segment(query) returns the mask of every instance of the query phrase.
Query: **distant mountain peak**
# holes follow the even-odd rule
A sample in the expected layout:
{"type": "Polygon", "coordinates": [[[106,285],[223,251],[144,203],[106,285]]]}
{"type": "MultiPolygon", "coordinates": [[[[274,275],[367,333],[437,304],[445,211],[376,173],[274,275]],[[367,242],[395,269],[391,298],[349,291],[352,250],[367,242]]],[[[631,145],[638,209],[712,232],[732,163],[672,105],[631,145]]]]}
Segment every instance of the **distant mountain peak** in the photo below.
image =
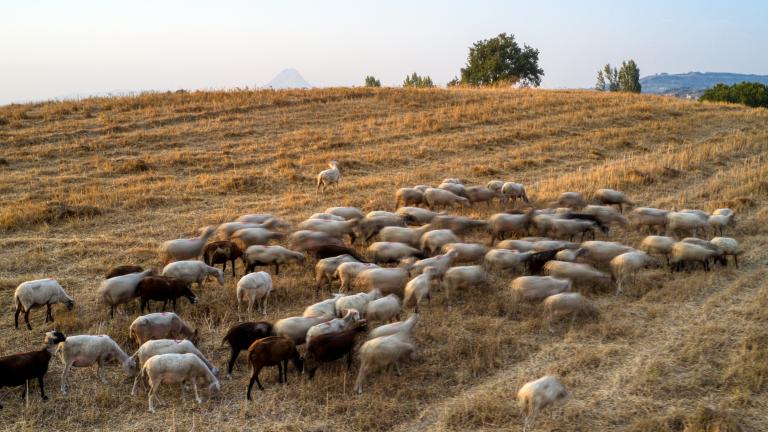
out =
{"type": "Polygon", "coordinates": [[[731,85],[746,81],[768,84],[768,76],[762,75],[730,73],[726,72],[701,72],[693,71],[688,73],[674,74],[662,73],[641,78],[640,81],[643,93],[649,93],[671,95],[696,98],[702,94],[705,90],[719,83],[731,85]]]}
{"type": "Polygon", "coordinates": [[[313,86],[305,80],[299,72],[295,69],[290,68],[284,70],[277,74],[274,78],[263,86],[267,88],[280,89],[305,88],[312,88],[313,86]]]}

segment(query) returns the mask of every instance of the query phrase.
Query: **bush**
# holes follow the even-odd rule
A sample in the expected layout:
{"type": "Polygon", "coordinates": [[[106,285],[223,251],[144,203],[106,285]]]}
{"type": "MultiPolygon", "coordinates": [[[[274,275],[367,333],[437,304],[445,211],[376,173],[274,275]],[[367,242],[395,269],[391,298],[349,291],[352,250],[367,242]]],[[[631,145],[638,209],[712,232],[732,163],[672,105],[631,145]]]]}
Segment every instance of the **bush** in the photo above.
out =
{"type": "Polygon", "coordinates": [[[366,76],[365,79],[365,87],[381,87],[381,82],[373,76],[366,76]]]}
{"type": "Polygon", "coordinates": [[[415,72],[411,75],[406,77],[403,84],[403,87],[428,88],[434,87],[433,82],[429,76],[420,76],[415,72]]]}
{"type": "Polygon", "coordinates": [[[720,83],[705,91],[699,99],[703,101],[720,102],[738,103],[753,107],[763,107],[768,108],[768,86],[757,82],[742,82],[731,86],[720,83]]]}

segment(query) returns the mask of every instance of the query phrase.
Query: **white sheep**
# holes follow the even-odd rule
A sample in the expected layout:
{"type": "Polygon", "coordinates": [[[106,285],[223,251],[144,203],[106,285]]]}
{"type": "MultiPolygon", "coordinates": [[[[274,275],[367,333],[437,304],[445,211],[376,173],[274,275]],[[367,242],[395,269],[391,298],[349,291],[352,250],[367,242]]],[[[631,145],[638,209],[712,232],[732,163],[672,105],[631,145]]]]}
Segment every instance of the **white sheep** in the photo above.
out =
{"type": "Polygon", "coordinates": [[[634,251],[624,253],[613,258],[610,262],[610,267],[612,272],[613,278],[616,282],[617,286],[616,295],[620,294],[629,280],[634,285],[639,270],[647,266],[650,262],[650,258],[645,251],[634,251]]]}
{"type": "Polygon", "coordinates": [[[268,298],[273,288],[271,276],[267,272],[259,271],[260,272],[251,273],[244,275],[238,282],[236,288],[236,294],[238,310],[239,312],[241,303],[247,300],[248,302],[247,312],[250,314],[255,303],[260,303],[262,310],[262,314],[266,315],[266,307],[268,298]]]}
{"type": "Polygon", "coordinates": [[[337,215],[326,213],[314,213],[307,219],[321,219],[325,220],[342,221],[346,221],[347,219],[337,215]]]}
{"type": "Polygon", "coordinates": [[[433,280],[436,276],[437,270],[431,266],[427,266],[422,273],[409,281],[405,288],[405,295],[403,303],[403,307],[414,307],[416,312],[418,314],[420,305],[424,299],[430,300],[430,290],[433,280]]]}
{"type": "Polygon", "coordinates": [[[442,182],[437,188],[446,191],[448,191],[460,197],[467,198],[466,189],[464,185],[460,183],[448,182],[442,182]]]}
{"type": "Polygon", "coordinates": [[[570,291],[572,287],[572,282],[568,279],[561,279],[550,276],[522,276],[512,280],[509,288],[514,298],[518,301],[539,301],[544,299],[549,296],[563,292],[570,291]]]}
{"type": "Polygon", "coordinates": [[[451,243],[459,243],[460,239],[449,229],[438,229],[429,231],[423,234],[420,240],[420,247],[425,255],[431,255],[440,250],[445,245],[451,243]]]}
{"type": "Polygon", "coordinates": [[[372,238],[378,234],[384,227],[393,226],[405,227],[406,223],[401,216],[393,213],[383,212],[378,215],[372,215],[370,212],[359,224],[359,230],[361,235],[365,242],[370,242],[372,238]]]}
{"type": "Polygon", "coordinates": [[[709,216],[707,215],[703,216],[700,214],[692,212],[680,211],[682,212],[671,212],[667,214],[667,231],[676,237],[681,231],[686,233],[691,232],[695,237],[700,229],[702,234],[706,233],[706,229],[709,216]]]}
{"type": "Polygon", "coordinates": [[[525,240],[516,240],[511,239],[500,241],[495,247],[498,249],[503,249],[515,251],[524,252],[533,251],[533,242],[525,240]]]}
{"type": "Polygon", "coordinates": [[[405,244],[412,247],[419,247],[420,240],[423,234],[432,229],[430,225],[428,224],[418,228],[414,228],[390,226],[382,228],[379,234],[380,240],[387,242],[397,242],[405,244]]]}
{"type": "Polygon", "coordinates": [[[152,313],[136,318],[131,324],[129,328],[129,338],[136,340],[137,346],[141,346],[145,341],[156,339],[188,339],[194,343],[198,341],[198,330],[194,329],[182,320],[176,313],[170,312],[161,312],[157,313],[152,313]]]}
{"type": "Polygon", "coordinates": [[[415,262],[411,265],[410,270],[411,276],[416,276],[420,274],[428,267],[433,267],[434,271],[434,276],[441,281],[445,273],[453,264],[456,256],[458,252],[454,251],[449,251],[448,253],[439,255],[429,258],[422,259],[415,262]]]}
{"type": "Polygon", "coordinates": [[[303,312],[302,316],[306,317],[319,316],[321,315],[336,316],[336,307],[335,307],[337,299],[344,296],[343,294],[333,294],[331,298],[315,303],[307,307],[303,312]]]}
{"type": "MultiPolygon", "coordinates": [[[[139,367],[143,366],[149,359],[157,355],[171,353],[181,354],[190,353],[196,355],[210,370],[214,376],[218,377],[220,372],[195,346],[191,341],[184,339],[180,340],[176,339],[160,339],[156,340],[150,340],[142,344],[136,352],[131,357],[139,367]]],[[[131,395],[135,395],[135,390],[141,375],[137,374],[132,388],[131,395]]]]}
{"type": "Polygon", "coordinates": [[[488,225],[490,232],[492,245],[497,239],[502,240],[508,236],[514,234],[518,234],[527,235],[532,221],[532,212],[527,212],[523,214],[516,214],[500,213],[492,215],[488,221],[488,225]]]}
{"type": "Polygon", "coordinates": [[[509,182],[505,182],[502,186],[501,190],[502,198],[503,202],[506,203],[511,199],[513,203],[520,197],[526,204],[530,202],[523,185],[519,183],[509,182]]]}
{"type": "Polygon", "coordinates": [[[580,192],[563,192],[558,198],[556,202],[558,206],[562,207],[566,207],[574,209],[580,209],[586,206],[586,203],[583,196],[580,192]]]}
{"type": "Polygon", "coordinates": [[[199,289],[201,293],[205,282],[209,276],[214,276],[220,285],[224,286],[224,274],[222,270],[218,268],[206,265],[205,262],[190,260],[184,261],[177,261],[169,264],[163,268],[162,275],[179,279],[191,286],[192,283],[197,283],[199,289]]]}
{"type": "Polygon", "coordinates": [[[510,270],[520,272],[524,271],[525,264],[532,254],[532,252],[519,252],[515,250],[501,249],[494,249],[487,252],[484,258],[484,264],[487,269],[491,271],[495,270],[510,271],[510,270]]]}
{"type": "Polygon", "coordinates": [[[28,328],[31,330],[31,326],[29,322],[29,314],[32,309],[45,305],[47,309],[45,322],[53,321],[51,306],[57,303],[64,303],[70,311],[74,306],[74,300],[64,290],[58,281],[49,278],[23,282],[18,285],[14,293],[14,302],[16,306],[15,317],[15,328],[19,328],[18,323],[18,319],[20,312],[24,311],[24,318],[28,328]]]}
{"type": "Polygon", "coordinates": [[[735,216],[733,211],[729,208],[722,208],[720,209],[716,209],[708,219],[708,223],[713,230],[714,234],[718,233],[722,236],[724,228],[735,225],[735,216]]]}
{"type": "Polygon", "coordinates": [[[434,212],[430,210],[416,207],[401,207],[395,212],[407,223],[413,225],[424,225],[430,223],[438,213],[434,212]]]}
{"type": "Polygon", "coordinates": [[[733,256],[736,268],[738,268],[738,257],[742,252],[739,245],[738,241],[732,238],[728,237],[714,237],[709,241],[714,245],[720,248],[723,252],[726,257],[729,255],[733,256]]]}
{"type": "Polygon", "coordinates": [[[575,250],[569,249],[564,249],[557,252],[555,256],[555,260],[571,262],[575,262],[581,255],[586,253],[586,250],[580,248],[575,250]]]}
{"type": "Polygon", "coordinates": [[[623,212],[623,205],[626,204],[632,206],[636,205],[622,192],[611,189],[600,189],[595,192],[594,196],[597,201],[601,204],[606,205],[618,205],[620,212],[623,212]]]}
{"type": "Polygon", "coordinates": [[[240,221],[234,222],[228,222],[220,224],[216,229],[216,233],[215,238],[219,240],[229,240],[233,236],[235,232],[245,229],[250,229],[254,228],[263,229],[268,229],[263,225],[265,224],[240,221]]]}
{"type": "Polygon", "coordinates": [[[334,272],[333,279],[338,279],[340,282],[340,290],[345,292],[349,290],[353,281],[363,271],[374,268],[380,268],[376,264],[355,262],[346,262],[340,264],[334,272]]]}
{"type": "Polygon", "coordinates": [[[252,245],[266,245],[272,240],[280,239],[284,237],[283,233],[273,231],[263,228],[244,228],[234,232],[230,237],[231,240],[239,240],[242,244],[242,248],[244,249],[252,245]]]}
{"type": "Polygon", "coordinates": [[[182,354],[169,353],[152,356],[144,365],[141,371],[141,377],[147,377],[150,388],[148,395],[149,412],[155,413],[153,399],[161,384],[183,384],[188,382],[192,383],[196,401],[199,405],[202,401],[198,394],[197,381],[201,379],[209,384],[208,389],[212,392],[217,392],[221,389],[219,381],[210,370],[195,354],[187,353],[182,354]]]}
{"type": "Polygon", "coordinates": [[[628,226],[628,219],[617,210],[616,208],[608,206],[592,205],[587,205],[582,211],[583,213],[595,216],[603,226],[609,227],[614,224],[617,224],[623,227],[628,226]]]}
{"type": "Polygon", "coordinates": [[[207,241],[217,230],[213,227],[209,226],[202,229],[199,237],[188,239],[180,239],[170,240],[162,243],[159,250],[160,258],[164,265],[174,261],[193,259],[199,258],[207,241]]]}
{"type": "Polygon", "coordinates": [[[324,193],[326,188],[338,184],[341,178],[341,174],[340,170],[336,161],[332,161],[328,164],[330,168],[322,171],[317,175],[317,192],[319,192],[321,187],[324,193]]]}
{"type": "Polygon", "coordinates": [[[340,318],[336,318],[313,326],[307,331],[306,338],[308,344],[312,338],[322,334],[336,333],[347,329],[352,324],[361,320],[361,314],[356,309],[347,309],[345,315],[340,318]]]}
{"type": "Polygon", "coordinates": [[[552,276],[561,279],[569,279],[576,283],[594,284],[608,288],[611,284],[611,275],[600,271],[590,265],[586,264],[555,260],[551,260],[546,263],[543,268],[546,275],[552,276]]]}
{"type": "Polygon", "coordinates": [[[558,238],[566,238],[571,241],[573,241],[575,235],[581,234],[581,240],[583,241],[586,234],[591,232],[593,240],[595,237],[595,229],[596,225],[593,221],[581,219],[566,219],[554,218],[550,220],[550,227],[553,237],[558,238]]]}
{"type": "Polygon", "coordinates": [[[501,193],[504,183],[504,181],[500,180],[492,180],[487,183],[486,184],[486,188],[496,192],[501,193]]]}
{"type": "Polygon", "coordinates": [[[494,198],[498,198],[501,199],[501,195],[499,191],[494,191],[486,187],[480,186],[471,186],[466,188],[465,192],[467,197],[471,203],[475,203],[484,202],[489,206],[494,198]]]}
{"type": "Polygon", "coordinates": [[[433,209],[437,207],[462,206],[468,207],[472,205],[469,200],[452,192],[451,191],[437,188],[430,188],[425,191],[424,195],[429,209],[433,209]]]}
{"type": "Polygon", "coordinates": [[[655,208],[643,207],[633,209],[629,216],[630,225],[636,229],[647,227],[650,232],[652,228],[655,228],[658,233],[663,233],[666,228],[667,218],[669,211],[655,208]]]}
{"type": "Polygon", "coordinates": [[[308,316],[310,317],[298,316],[290,317],[279,320],[274,324],[272,332],[276,336],[283,336],[292,340],[297,346],[305,343],[308,330],[315,325],[328,321],[334,318],[333,316],[323,315],[318,316],[308,316]]]}
{"type": "Polygon", "coordinates": [[[396,203],[395,207],[397,208],[403,205],[407,206],[425,204],[425,200],[424,193],[418,189],[412,188],[399,188],[396,193],[396,203]]]}
{"type": "Polygon", "coordinates": [[[567,315],[571,315],[571,324],[578,316],[591,317],[597,317],[598,311],[594,304],[585,298],[582,294],[574,292],[563,292],[546,297],[543,303],[543,306],[546,313],[549,324],[551,325],[557,317],[561,317],[567,315]]]}
{"type": "Polygon", "coordinates": [[[109,361],[116,360],[120,362],[127,375],[132,376],[137,373],[135,360],[126,354],[113,339],[106,335],[78,335],[67,337],[65,341],[59,343],[56,352],[60,357],[64,367],[61,379],[61,394],[67,394],[67,377],[72,367],[87,367],[97,364],[97,376],[105,385],[108,381],[103,377],[102,367],[109,361]]]}
{"type": "Polygon", "coordinates": [[[258,265],[263,266],[274,265],[275,269],[275,275],[279,275],[280,265],[284,265],[291,262],[303,263],[306,259],[305,255],[300,252],[290,250],[281,246],[271,246],[255,245],[247,248],[243,255],[246,265],[246,273],[253,271],[254,267],[258,265]]]}
{"type": "Polygon", "coordinates": [[[398,262],[405,258],[421,255],[421,251],[406,244],[397,242],[382,241],[380,242],[376,242],[370,245],[367,251],[372,260],[378,264],[398,262]]]}
{"type": "Polygon", "coordinates": [[[557,240],[537,240],[532,243],[532,247],[531,251],[538,252],[551,251],[565,248],[568,249],[576,249],[578,246],[578,244],[565,241],[557,240]]]}
{"type": "Polygon", "coordinates": [[[483,288],[487,283],[487,274],[481,266],[461,266],[453,267],[447,270],[443,278],[443,287],[445,288],[447,296],[459,289],[467,290],[477,288],[483,288]]]}
{"type": "Polygon", "coordinates": [[[670,263],[671,271],[681,271],[683,264],[694,262],[701,263],[703,268],[707,271],[709,270],[709,260],[723,256],[722,250],[716,250],[695,244],[686,242],[678,242],[673,245],[670,257],[670,263]]]}
{"type": "Polygon", "coordinates": [[[336,271],[341,264],[349,262],[358,262],[357,259],[348,254],[344,254],[334,257],[320,259],[315,266],[315,291],[317,292],[321,288],[326,285],[330,288],[333,276],[336,271]]]}
{"type": "Polygon", "coordinates": [[[373,339],[398,333],[402,333],[410,339],[413,329],[419,320],[419,314],[415,313],[405,320],[379,326],[372,330],[371,331],[368,338],[373,339]]]}
{"type": "Polygon", "coordinates": [[[626,252],[630,252],[634,250],[632,247],[626,246],[616,242],[598,241],[589,241],[581,243],[581,248],[586,251],[584,254],[586,258],[593,262],[604,264],[609,263],[614,257],[626,252]]]}
{"type": "Polygon", "coordinates": [[[332,214],[338,216],[342,217],[347,220],[356,219],[362,219],[364,216],[361,210],[355,207],[330,207],[325,210],[324,213],[332,214]]]}
{"type": "Polygon", "coordinates": [[[415,346],[412,342],[410,336],[410,332],[401,331],[391,335],[379,337],[366,341],[360,348],[358,352],[361,363],[356,382],[353,390],[361,395],[367,376],[376,369],[380,369],[394,364],[398,374],[400,374],[399,361],[407,356],[414,357],[415,346]]]}
{"type": "Polygon", "coordinates": [[[336,316],[341,316],[349,310],[356,310],[363,314],[366,312],[368,303],[375,300],[380,299],[382,295],[381,291],[374,289],[367,293],[359,293],[336,298],[335,303],[336,316]]]}
{"type": "Polygon", "coordinates": [[[554,376],[545,376],[536,380],[527,383],[520,388],[517,393],[517,398],[518,404],[525,414],[523,431],[527,431],[529,426],[532,425],[534,418],[539,411],[554,403],[566,400],[570,396],[565,387],[554,376]]]}
{"type": "Polygon", "coordinates": [[[359,223],[359,219],[345,220],[341,221],[321,219],[308,219],[302,222],[297,226],[301,230],[306,230],[324,232],[336,238],[341,239],[345,236],[349,236],[351,244],[356,240],[355,230],[359,223]]]}
{"type": "Polygon", "coordinates": [[[637,248],[643,251],[650,255],[651,254],[658,254],[663,255],[666,259],[667,264],[669,264],[669,258],[675,241],[672,237],[651,235],[645,237],[637,248]]]}
{"type": "Polygon", "coordinates": [[[358,274],[354,281],[354,285],[366,290],[379,289],[385,295],[393,293],[401,297],[404,295],[404,288],[410,278],[409,275],[410,267],[400,267],[396,268],[374,268],[365,270],[358,274]]]}
{"type": "Polygon", "coordinates": [[[111,317],[114,317],[114,311],[118,305],[127,303],[138,297],[137,288],[142,279],[146,276],[154,272],[154,270],[147,270],[137,273],[131,273],[124,275],[113,277],[102,281],[97,291],[98,295],[104,303],[110,306],[110,311],[111,317]]]}
{"type": "Polygon", "coordinates": [[[366,309],[365,316],[368,321],[377,321],[392,322],[396,320],[400,313],[401,309],[400,298],[395,294],[390,294],[381,298],[368,302],[366,309]]]}
{"type": "Polygon", "coordinates": [[[450,243],[442,246],[442,252],[445,254],[455,250],[455,256],[453,260],[454,263],[474,263],[483,260],[489,248],[483,245],[474,243],[450,243]]]}

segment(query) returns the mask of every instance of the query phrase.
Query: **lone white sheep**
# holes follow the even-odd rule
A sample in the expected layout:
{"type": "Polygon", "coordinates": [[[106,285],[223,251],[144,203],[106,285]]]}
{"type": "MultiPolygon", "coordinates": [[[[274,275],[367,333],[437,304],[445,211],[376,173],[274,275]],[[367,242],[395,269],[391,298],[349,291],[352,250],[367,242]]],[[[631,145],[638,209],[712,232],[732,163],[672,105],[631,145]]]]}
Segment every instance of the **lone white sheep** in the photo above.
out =
{"type": "Polygon", "coordinates": [[[543,409],[557,402],[566,400],[569,396],[569,394],[565,387],[553,376],[545,376],[536,380],[527,383],[520,388],[517,393],[517,398],[518,404],[525,414],[524,426],[523,430],[526,431],[532,424],[536,414],[543,409]]]}
{"type": "Polygon", "coordinates": [[[336,161],[332,161],[328,164],[330,168],[322,171],[317,175],[317,192],[319,192],[322,186],[322,191],[325,192],[326,188],[338,184],[341,178],[341,174],[340,170],[336,161]]]}
{"type": "Polygon", "coordinates": [[[29,314],[32,309],[45,305],[47,308],[46,318],[45,322],[53,321],[51,306],[57,303],[64,303],[70,311],[74,306],[74,300],[64,290],[58,281],[49,278],[23,282],[16,289],[14,293],[14,302],[16,306],[15,317],[15,328],[19,328],[18,323],[18,319],[20,312],[24,311],[24,318],[27,326],[31,331],[31,326],[29,322],[29,314]]]}

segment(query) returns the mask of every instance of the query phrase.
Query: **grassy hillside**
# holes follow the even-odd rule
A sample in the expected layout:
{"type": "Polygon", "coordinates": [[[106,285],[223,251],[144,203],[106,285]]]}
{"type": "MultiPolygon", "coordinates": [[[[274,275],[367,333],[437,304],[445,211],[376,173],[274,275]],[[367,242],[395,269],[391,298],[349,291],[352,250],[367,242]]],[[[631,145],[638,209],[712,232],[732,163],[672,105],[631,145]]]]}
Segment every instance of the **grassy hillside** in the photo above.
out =
{"type": "MultiPolygon", "coordinates": [[[[198,406],[191,397],[181,400],[178,388],[165,388],[157,416],[146,413],[146,396],[131,397],[129,380],[115,364],[108,369],[109,386],[99,384],[93,369],[74,370],[66,398],[58,390],[61,364],[54,359],[46,382],[51,400],[41,404],[36,392],[25,409],[16,390],[1,389],[3,429],[136,429],[383,430],[518,430],[523,418],[514,404],[514,392],[525,382],[548,373],[560,376],[574,397],[566,404],[538,418],[536,430],[727,431],[768,429],[768,279],[765,266],[768,259],[768,111],[659,97],[574,91],[480,90],[319,89],[307,91],[252,91],[183,93],[0,107],[0,327],[0,354],[38,348],[45,330],[43,310],[33,311],[33,331],[13,329],[12,294],[18,282],[49,276],[56,277],[78,302],[73,312],[56,306],[57,327],[67,334],[109,334],[129,352],[137,348],[128,338],[128,326],[138,311],[122,312],[111,321],[94,293],[107,268],[120,264],[159,266],[156,250],[161,241],[193,235],[197,227],[229,221],[244,213],[272,212],[294,223],[330,206],[353,205],[366,210],[393,210],[395,189],[454,176],[476,185],[498,178],[523,182],[536,205],[546,206],[562,191],[577,190],[589,194],[602,186],[621,189],[642,205],[666,208],[732,208],[738,212],[735,236],[745,248],[740,267],[671,275],[664,268],[643,271],[636,287],[620,297],[604,292],[589,294],[602,311],[600,321],[558,325],[551,334],[538,307],[512,304],[502,291],[512,277],[496,273],[491,288],[447,298],[437,291],[416,332],[419,355],[400,375],[376,374],[362,397],[351,393],[358,366],[348,373],[340,366],[321,368],[313,383],[291,372],[288,386],[278,386],[276,369],[261,373],[266,388],[248,404],[243,397],[248,373],[243,355],[233,381],[223,381],[222,393],[198,406]],[[331,159],[339,160],[344,176],[340,187],[322,196],[314,193],[314,176],[331,159]]],[[[202,351],[222,367],[229,353],[219,342],[229,325],[249,318],[235,311],[234,280],[228,275],[224,288],[209,282],[200,304],[190,307],[184,300],[178,314],[202,330],[202,351]]],[[[310,265],[290,268],[274,278],[278,294],[271,299],[268,321],[299,313],[314,300],[310,265]]],[[[639,233],[617,229],[612,238],[634,246],[642,237],[639,233]]],[[[501,209],[480,207],[460,213],[482,219],[501,209]]],[[[472,238],[487,243],[487,235],[472,238]]]]}

